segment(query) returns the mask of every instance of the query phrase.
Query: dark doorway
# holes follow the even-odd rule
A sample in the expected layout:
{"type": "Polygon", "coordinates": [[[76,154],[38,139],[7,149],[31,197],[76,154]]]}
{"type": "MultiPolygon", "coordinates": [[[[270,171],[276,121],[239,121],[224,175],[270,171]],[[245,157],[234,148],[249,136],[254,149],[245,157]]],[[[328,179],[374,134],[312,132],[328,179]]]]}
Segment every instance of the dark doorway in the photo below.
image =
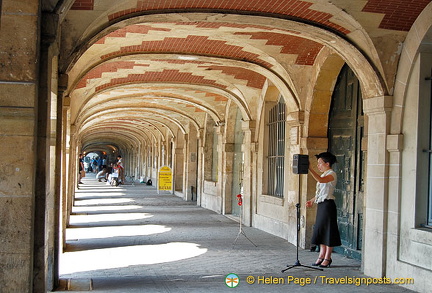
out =
{"type": "Polygon", "coordinates": [[[335,194],[338,211],[338,221],[339,229],[341,234],[342,246],[334,249],[337,252],[357,259],[361,259],[361,253],[363,229],[363,203],[365,171],[366,150],[362,148],[362,142],[364,134],[364,118],[362,108],[362,97],[358,79],[349,67],[346,64],[342,69],[340,74],[333,94],[329,122],[329,150],[336,155],[338,163],[333,167],[337,174],[338,178],[335,194]]]}

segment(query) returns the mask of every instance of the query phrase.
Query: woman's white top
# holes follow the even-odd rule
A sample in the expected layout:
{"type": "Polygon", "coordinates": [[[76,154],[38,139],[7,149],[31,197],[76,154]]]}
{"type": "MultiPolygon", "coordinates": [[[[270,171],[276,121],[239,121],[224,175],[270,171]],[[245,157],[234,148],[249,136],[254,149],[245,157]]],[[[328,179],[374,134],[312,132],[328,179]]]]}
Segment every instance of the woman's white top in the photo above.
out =
{"type": "Polygon", "coordinates": [[[335,200],[334,194],[333,196],[337,181],[337,176],[335,172],[331,169],[329,169],[322,174],[321,177],[324,177],[328,175],[332,175],[334,179],[333,181],[325,183],[321,183],[317,182],[316,188],[316,192],[315,203],[320,203],[327,199],[335,200]]]}

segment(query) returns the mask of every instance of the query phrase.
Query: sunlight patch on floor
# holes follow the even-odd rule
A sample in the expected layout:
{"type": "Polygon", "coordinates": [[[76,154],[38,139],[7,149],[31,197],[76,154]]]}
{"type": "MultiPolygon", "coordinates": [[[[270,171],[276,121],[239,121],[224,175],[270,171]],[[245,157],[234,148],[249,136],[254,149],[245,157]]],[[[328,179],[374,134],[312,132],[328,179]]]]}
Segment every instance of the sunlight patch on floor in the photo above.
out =
{"type": "Polygon", "coordinates": [[[129,203],[134,201],[132,199],[124,198],[106,198],[96,199],[92,198],[94,199],[84,199],[76,200],[74,204],[76,205],[74,206],[82,206],[99,205],[118,204],[125,203],[129,203]]]}
{"type": "Polygon", "coordinates": [[[97,212],[112,211],[116,211],[135,210],[142,209],[142,206],[136,205],[123,205],[119,206],[84,206],[72,207],[72,213],[80,213],[97,212]]]}
{"type": "Polygon", "coordinates": [[[81,190],[76,192],[75,195],[76,198],[85,197],[98,197],[117,196],[122,196],[126,195],[126,192],[123,192],[119,190],[107,189],[103,189],[97,188],[99,189],[93,189],[81,190]]]}
{"type": "Polygon", "coordinates": [[[143,245],[109,248],[63,253],[60,259],[60,275],[82,272],[111,269],[122,268],[130,266],[148,265],[172,262],[195,257],[203,254],[207,252],[207,248],[200,248],[198,244],[194,243],[174,242],[169,243],[154,245],[143,245]]]}
{"type": "Polygon", "coordinates": [[[171,231],[171,228],[161,225],[134,225],[132,226],[117,226],[99,227],[77,228],[71,228],[67,229],[66,236],[66,240],[77,239],[88,239],[105,238],[116,237],[139,236],[145,236],[150,235],[159,234],[171,231]]]}
{"type": "Polygon", "coordinates": [[[99,214],[77,215],[70,215],[70,225],[82,224],[86,224],[93,225],[97,222],[114,222],[123,221],[140,220],[153,217],[153,215],[148,213],[133,213],[130,212],[126,213],[109,213],[99,214]]]}

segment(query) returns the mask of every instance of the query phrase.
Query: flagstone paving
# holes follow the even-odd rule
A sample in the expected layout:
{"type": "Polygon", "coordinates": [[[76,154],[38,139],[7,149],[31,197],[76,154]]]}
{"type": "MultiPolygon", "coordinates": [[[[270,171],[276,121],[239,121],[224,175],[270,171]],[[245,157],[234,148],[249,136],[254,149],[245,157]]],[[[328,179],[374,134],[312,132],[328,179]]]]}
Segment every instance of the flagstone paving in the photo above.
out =
{"type": "MultiPolygon", "coordinates": [[[[394,285],[375,284],[369,285],[356,283],[367,277],[360,272],[360,262],[334,253],[332,266],[321,271],[300,266],[296,266],[284,272],[288,265],[293,265],[296,261],[296,247],[283,239],[254,228],[243,226],[241,231],[239,223],[230,218],[197,206],[195,202],[187,202],[173,195],[167,194],[158,194],[156,188],[140,184],[112,187],[87,176],[77,192],[69,227],[66,233],[66,252],[62,254],[60,261],[61,288],[55,292],[69,291],[75,292],[138,292],[318,292],[412,292],[403,287],[394,285]],[[238,278],[230,276],[226,278],[231,273],[236,274],[238,278]]],[[[299,249],[300,264],[309,265],[317,259],[317,253],[299,249]]],[[[368,279],[377,282],[381,280],[368,279]]]]}

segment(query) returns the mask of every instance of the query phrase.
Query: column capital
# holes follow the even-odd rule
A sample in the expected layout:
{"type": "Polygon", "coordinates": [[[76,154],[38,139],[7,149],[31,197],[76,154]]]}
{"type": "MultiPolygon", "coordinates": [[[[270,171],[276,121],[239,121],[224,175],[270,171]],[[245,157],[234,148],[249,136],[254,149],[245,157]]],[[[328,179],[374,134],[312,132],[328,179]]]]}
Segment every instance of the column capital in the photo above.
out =
{"type": "Polygon", "coordinates": [[[71,135],[75,135],[77,131],[77,126],[74,124],[73,123],[70,127],[70,131],[71,135]]]}
{"type": "Polygon", "coordinates": [[[394,152],[401,151],[403,148],[403,138],[404,138],[403,134],[389,134],[391,135],[387,135],[387,144],[386,142],[387,150],[390,152],[394,152]]]}
{"type": "Polygon", "coordinates": [[[63,99],[63,108],[70,108],[71,99],[70,96],[65,96],[63,99]]]}
{"type": "Polygon", "coordinates": [[[245,120],[247,121],[242,121],[242,130],[245,131],[250,130],[254,130],[256,127],[256,121],[254,120],[245,120]]]}
{"type": "Polygon", "coordinates": [[[379,97],[375,97],[364,99],[363,102],[363,108],[364,112],[368,115],[381,113],[390,112],[393,106],[393,96],[377,96],[379,97]]]}
{"type": "Polygon", "coordinates": [[[201,140],[202,138],[203,140],[204,134],[204,128],[199,128],[197,132],[197,138],[201,140]]]}
{"type": "Polygon", "coordinates": [[[68,74],[60,73],[58,76],[58,89],[59,95],[63,95],[63,93],[67,90],[69,77],[68,74]]]}
{"type": "Polygon", "coordinates": [[[225,127],[224,126],[226,125],[217,125],[216,127],[215,125],[215,130],[218,135],[223,135],[225,131],[225,127]]]}
{"type": "Polygon", "coordinates": [[[305,114],[305,112],[303,111],[294,111],[296,112],[291,112],[287,114],[286,120],[288,124],[293,125],[300,125],[304,124],[305,114]]]}

